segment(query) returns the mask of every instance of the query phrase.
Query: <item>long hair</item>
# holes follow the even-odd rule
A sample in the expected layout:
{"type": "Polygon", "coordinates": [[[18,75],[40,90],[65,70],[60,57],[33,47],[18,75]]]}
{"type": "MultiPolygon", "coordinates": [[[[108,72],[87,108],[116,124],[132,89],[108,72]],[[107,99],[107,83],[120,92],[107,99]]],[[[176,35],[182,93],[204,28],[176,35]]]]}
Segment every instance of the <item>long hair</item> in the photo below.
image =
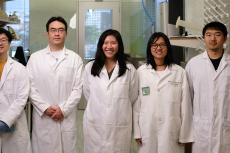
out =
{"type": "Polygon", "coordinates": [[[126,71],[127,67],[126,64],[126,60],[127,60],[126,56],[124,52],[124,47],[121,35],[120,34],[117,30],[109,29],[105,31],[104,31],[101,35],[98,42],[97,47],[96,53],[95,55],[95,59],[92,66],[91,73],[94,76],[98,76],[99,78],[99,75],[105,63],[106,57],[103,51],[102,47],[107,36],[114,36],[116,39],[118,43],[118,51],[115,57],[118,62],[119,66],[119,72],[118,77],[122,76],[126,71]]]}
{"type": "Polygon", "coordinates": [[[156,70],[156,64],[153,56],[151,52],[151,45],[155,43],[159,38],[163,38],[166,44],[167,48],[167,54],[164,60],[164,64],[168,66],[171,64],[175,63],[172,55],[172,49],[169,39],[164,33],[160,32],[156,32],[152,34],[148,41],[146,52],[147,56],[147,65],[151,64],[149,65],[153,66],[151,67],[156,70]]]}

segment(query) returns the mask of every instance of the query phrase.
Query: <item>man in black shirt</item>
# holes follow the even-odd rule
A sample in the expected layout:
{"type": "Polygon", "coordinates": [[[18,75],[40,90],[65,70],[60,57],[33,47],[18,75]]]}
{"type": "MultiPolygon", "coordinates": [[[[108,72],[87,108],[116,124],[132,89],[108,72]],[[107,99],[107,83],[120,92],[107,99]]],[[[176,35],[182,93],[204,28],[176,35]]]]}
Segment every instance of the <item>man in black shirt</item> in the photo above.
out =
{"type": "Polygon", "coordinates": [[[192,148],[192,153],[229,153],[230,145],[230,78],[230,56],[228,52],[224,48],[224,44],[227,39],[227,29],[225,25],[219,22],[209,22],[203,29],[203,34],[206,51],[203,53],[191,59],[186,66],[186,71],[188,75],[189,84],[192,97],[193,107],[193,112],[194,133],[195,141],[192,148]]]}

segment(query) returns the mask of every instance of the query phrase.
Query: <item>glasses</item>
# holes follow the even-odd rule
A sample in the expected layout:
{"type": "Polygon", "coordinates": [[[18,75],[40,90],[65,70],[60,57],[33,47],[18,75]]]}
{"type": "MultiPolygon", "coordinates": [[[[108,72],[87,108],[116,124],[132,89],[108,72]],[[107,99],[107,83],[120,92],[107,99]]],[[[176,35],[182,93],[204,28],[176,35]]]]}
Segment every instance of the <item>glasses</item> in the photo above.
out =
{"type": "Polygon", "coordinates": [[[49,32],[52,33],[57,33],[55,32],[60,33],[64,33],[65,31],[65,29],[64,28],[60,28],[56,29],[57,28],[53,28],[49,29],[49,32]]]}
{"type": "Polygon", "coordinates": [[[153,44],[150,46],[154,49],[157,49],[159,47],[162,49],[167,48],[167,45],[165,44],[153,44]]]}
{"type": "Polygon", "coordinates": [[[3,44],[4,44],[8,43],[8,39],[0,39],[0,43],[3,44]]]}

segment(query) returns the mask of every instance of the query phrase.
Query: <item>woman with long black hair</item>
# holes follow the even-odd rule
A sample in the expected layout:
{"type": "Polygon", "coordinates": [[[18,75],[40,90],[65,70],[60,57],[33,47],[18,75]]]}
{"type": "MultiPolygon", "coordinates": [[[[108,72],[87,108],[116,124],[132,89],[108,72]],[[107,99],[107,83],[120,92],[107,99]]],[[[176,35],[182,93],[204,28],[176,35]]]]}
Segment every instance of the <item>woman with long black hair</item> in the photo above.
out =
{"type": "Polygon", "coordinates": [[[103,32],[100,36],[95,57],[95,60],[88,63],[85,67],[83,86],[84,95],[87,101],[87,106],[84,115],[84,119],[83,123],[84,127],[84,153],[130,153],[131,136],[132,126],[132,111],[133,105],[137,98],[138,94],[138,83],[136,71],[133,65],[127,62],[123,44],[121,36],[119,32],[112,29],[110,29],[103,32]]]}

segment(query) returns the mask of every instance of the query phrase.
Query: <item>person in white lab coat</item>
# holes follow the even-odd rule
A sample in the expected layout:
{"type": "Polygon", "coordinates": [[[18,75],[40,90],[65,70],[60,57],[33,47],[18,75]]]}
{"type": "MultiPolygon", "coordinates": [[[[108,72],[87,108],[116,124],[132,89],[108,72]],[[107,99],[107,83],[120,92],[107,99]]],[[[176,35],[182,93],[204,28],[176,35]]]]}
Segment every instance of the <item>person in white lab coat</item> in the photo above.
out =
{"type": "Polygon", "coordinates": [[[32,128],[32,145],[33,153],[77,153],[76,143],[77,139],[76,132],[76,117],[77,105],[80,99],[82,91],[82,81],[81,77],[83,64],[82,59],[74,52],[64,47],[64,44],[67,33],[67,22],[61,17],[52,17],[47,21],[46,27],[48,39],[48,47],[32,54],[28,62],[27,67],[29,74],[31,85],[31,89],[30,98],[33,105],[32,128]]]}
{"type": "Polygon", "coordinates": [[[24,109],[25,105],[26,105],[29,93],[29,81],[28,77],[27,72],[24,66],[19,63],[8,56],[8,53],[12,39],[12,36],[10,32],[0,27],[0,153],[31,153],[31,146],[29,132],[27,124],[26,115],[24,109]]]}
{"type": "Polygon", "coordinates": [[[138,86],[136,71],[133,65],[127,62],[124,52],[124,48],[121,36],[119,32],[112,29],[108,29],[102,33],[98,41],[96,54],[94,60],[88,63],[85,67],[83,83],[83,89],[84,95],[87,101],[87,106],[85,111],[83,124],[84,128],[84,153],[130,153],[132,124],[132,111],[133,105],[137,98],[138,86]]]}
{"type": "Polygon", "coordinates": [[[147,45],[147,63],[139,67],[137,71],[139,79],[139,96],[138,101],[135,105],[134,114],[134,137],[139,145],[139,153],[184,153],[185,149],[185,143],[189,143],[193,141],[192,126],[192,106],[188,83],[186,76],[185,70],[181,67],[173,62],[171,46],[168,37],[164,33],[156,32],[150,38],[147,45]]]}
{"type": "Polygon", "coordinates": [[[190,60],[186,66],[186,71],[188,75],[189,84],[192,97],[194,114],[193,113],[194,129],[194,133],[195,140],[192,149],[193,153],[230,153],[230,57],[229,53],[225,50],[223,46],[227,39],[227,29],[225,25],[219,22],[209,22],[203,29],[203,35],[206,48],[206,51],[194,57],[190,60]]]}

